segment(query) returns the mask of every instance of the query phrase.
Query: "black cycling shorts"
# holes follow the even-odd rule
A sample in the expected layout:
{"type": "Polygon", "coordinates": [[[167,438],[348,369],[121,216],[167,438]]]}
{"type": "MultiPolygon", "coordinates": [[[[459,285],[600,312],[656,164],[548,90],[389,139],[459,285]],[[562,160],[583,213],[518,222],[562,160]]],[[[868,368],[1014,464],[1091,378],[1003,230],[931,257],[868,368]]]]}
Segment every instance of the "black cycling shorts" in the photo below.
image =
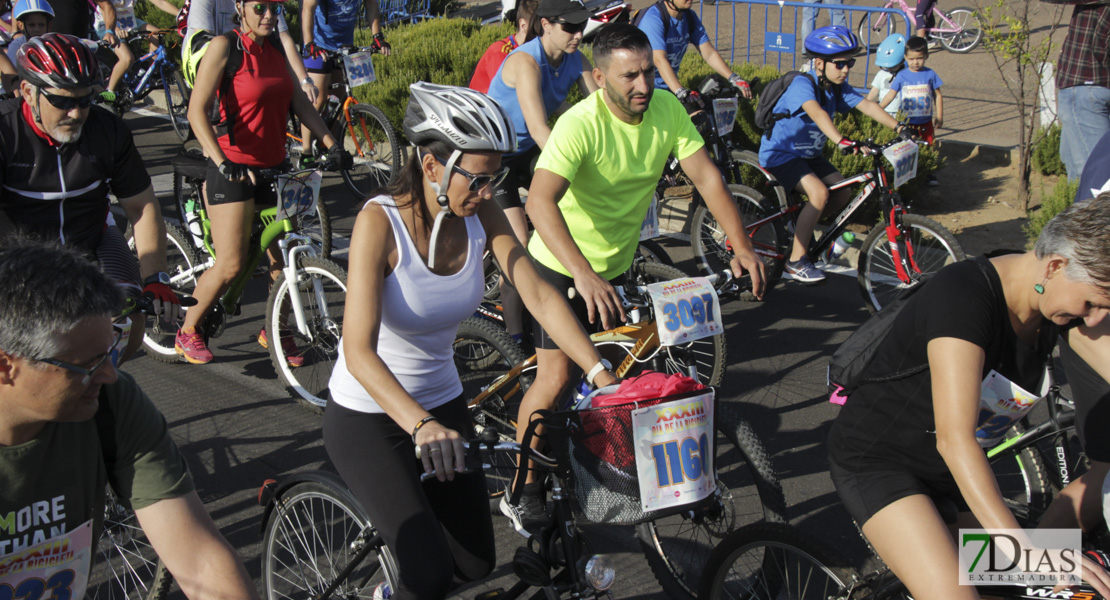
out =
{"type": "MultiPolygon", "coordinates": [[[[562,298],[567,298],[567,291],[572,288],[574,283],[573,278],[553,270],[541,264],[534,262],[537,269],[543,278],[554,286],[562,298]]],[[[584,299],[578,294],[572,299],[568,299],[568,303],[573,312],[588,334],[603,331],[604,328],[599,317],[596,324],[590,324],[588,318],[588,311],[584,299]]],[[[534,323],[534,329],[535,347],[545,349],[559,349],[557,345],[549,336],[537,319],[533,319],[534,323]]],[[[615,286],[623,285],[626,276],[622,274],[609,282],[615,286]]]]}
{"type": "Polygon", "coordinates": [[[1110,427],[1110,384],[1073,351],[1065,339],[1061,338],[1059,345],[1061,359],[1071,390],[1076,409],[1076,430],[1085,454],[1092,460],[1102,462],[1110,462],[1110,436],[1106,435],[1110,427]]]}
{"type": "Polygon", "coordinates": [[[900,499],[916,495],[925,495],[931,499],[946,523],[955,523],[959,513],[970,511],[954,480],[944,481],[928,481],[895,464],[876,461],[869,461],[867,466],[850,470],[829,459],[830,475],[836,489],[845,507],[857,525],[861,527],[880,510],[900,499]]]}
{"type": "Polygon", "coordinates": [[[780,183],[787,192],[794,191],[801,180],[804,176],[811,173],[823,180],[827,176],[839,172],[823,155],[813,159],[806,159],[796,158],[775,167],[765,167],[780,183]]]}
{"type": "Polygon", "coordinates": [[[518,188],[528,189],[531,184],[535,164],[540,152],[538,145],[529,150],[517,155],[502,158],[502,165],[509,168],[509,173],[505,180],[494,191],[493,198],[502,209],[517,208],[523,207],[518,188]]]}
{"type": "Polygon", "coordinates": [[[206,175],[206,183],[207,205],[236,203],[254,199],[256,208],[264,208],[277,205],[277,197],[273,185],[269,182],[261,182],[257,185],[251,183],[249,179],[241,182],[231,182],[221,173],[213,161],[209,159],[206,175]]]}

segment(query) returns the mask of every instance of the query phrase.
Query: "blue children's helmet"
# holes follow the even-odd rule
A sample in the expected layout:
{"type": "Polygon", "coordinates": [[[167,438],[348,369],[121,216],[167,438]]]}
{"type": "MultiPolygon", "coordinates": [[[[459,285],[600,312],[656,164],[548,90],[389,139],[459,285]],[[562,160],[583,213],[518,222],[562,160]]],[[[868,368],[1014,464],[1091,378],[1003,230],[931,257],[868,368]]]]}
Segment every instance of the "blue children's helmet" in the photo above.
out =
{"type": "Polygon", "coordinates": [[[887,37],[879,46],[875,63],[878,67],[891,68],[901,65],[904,61],[904,56],[906,39],[904,35],[895,33],[887,37]]]}
{"type": "Polygon", "coordinates": [[[49,19],[53,19],[55,14],[51,6],[47,0],[18,0],[15,5],[12,14],[13,18],[17,20],[22,20],[25,16],[36,13],[41,13],[47,15],[49,19]]]}
{"type": "Polygon", "coordinates": [[[832,25],[816,29],[805,38],[804,43],[805,50],[808,56],[822,58],[858,52],[860,45],[858,38],[845,26],[832,25]]]}

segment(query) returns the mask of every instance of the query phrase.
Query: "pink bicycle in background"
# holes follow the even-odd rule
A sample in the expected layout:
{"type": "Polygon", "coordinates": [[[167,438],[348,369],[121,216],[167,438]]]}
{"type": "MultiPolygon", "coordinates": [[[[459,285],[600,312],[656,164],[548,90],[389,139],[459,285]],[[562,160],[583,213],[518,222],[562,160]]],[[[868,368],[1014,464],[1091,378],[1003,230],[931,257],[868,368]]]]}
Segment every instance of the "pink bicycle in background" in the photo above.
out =
{"type": "MultiPolygon", "coordinates": [[[[967,7],[958,7],[943,13],[935,4],[932,8],[932,15],[935,19],[935,26],[926,29],[927,34],[937,40],[949,51],[955,53],[968,53],[980,44],[983,36],[983,29],[976,11],[967,7]]],[[[857,31],[861,42],[870,46],[876,46],[896,29],[893,15],[889,13],[866,13],[860,20],[857,31]]],[[[915,9],[909,6],[905,0],[887,0],[882,8],[897,8],[903,11],[909,18],[911,32],[915,29],[914,22],[915,9]]]]}

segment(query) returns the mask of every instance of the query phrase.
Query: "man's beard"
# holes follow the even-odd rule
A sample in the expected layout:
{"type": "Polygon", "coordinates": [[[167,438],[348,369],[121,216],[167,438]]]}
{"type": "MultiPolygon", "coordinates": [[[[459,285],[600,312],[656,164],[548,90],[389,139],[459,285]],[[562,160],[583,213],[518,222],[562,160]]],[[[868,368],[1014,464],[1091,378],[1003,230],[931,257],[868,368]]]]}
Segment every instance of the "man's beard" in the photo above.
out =
{"type": "Polygon", "coordinates": [[[66,119],[58,123],[55,127],[55,131],[50,132],[50,136],[58,142],[63,144],[75,142],[80,138],[83,130],[83,120],[79,119],[66,119]],[[72,125],[77,125],[76,130],[68,129],[63,129],[63,127],[68,127],[72,125]]]}

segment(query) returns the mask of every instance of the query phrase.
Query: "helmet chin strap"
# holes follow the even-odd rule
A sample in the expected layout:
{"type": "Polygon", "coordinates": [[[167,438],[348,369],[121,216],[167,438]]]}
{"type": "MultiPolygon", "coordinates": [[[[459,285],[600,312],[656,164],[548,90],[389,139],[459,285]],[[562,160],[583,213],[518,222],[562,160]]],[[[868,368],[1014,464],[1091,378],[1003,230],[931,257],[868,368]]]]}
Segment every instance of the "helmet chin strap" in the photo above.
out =
{"type": "Polygon", "coordinates": [[[436,244],[441,224],[444,219],[456,216],[449,206],[449,199],[445,192],[455,164],[462,154],[457,148],[452,153],[445,165],[439,182],[429,182],[436,196],[440,209],[435,218],[429,244],[429,256],[428,269],[435,269],[436,244]]]}

